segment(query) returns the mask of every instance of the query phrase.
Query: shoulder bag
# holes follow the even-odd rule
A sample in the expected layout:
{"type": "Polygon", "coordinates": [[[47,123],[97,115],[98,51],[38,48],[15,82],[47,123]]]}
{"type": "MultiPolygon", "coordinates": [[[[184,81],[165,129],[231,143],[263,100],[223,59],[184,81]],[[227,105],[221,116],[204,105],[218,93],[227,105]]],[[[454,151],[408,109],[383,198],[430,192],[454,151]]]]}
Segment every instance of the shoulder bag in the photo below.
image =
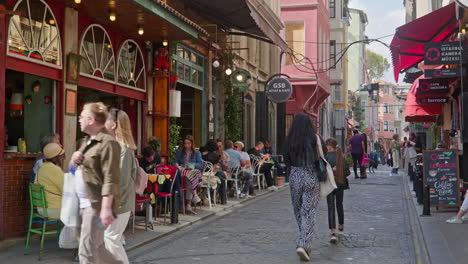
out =
{"type": "Polygon", "coordinates": [[[321,141],[320,137],[317,135],[317,146],[320,158],[324,162],[326,170],[326,180],[322,182],[320,182],[320,195],[322,198],[326,197],[337,188],[332,168],[326,160],[323,153],[321,141]]]}

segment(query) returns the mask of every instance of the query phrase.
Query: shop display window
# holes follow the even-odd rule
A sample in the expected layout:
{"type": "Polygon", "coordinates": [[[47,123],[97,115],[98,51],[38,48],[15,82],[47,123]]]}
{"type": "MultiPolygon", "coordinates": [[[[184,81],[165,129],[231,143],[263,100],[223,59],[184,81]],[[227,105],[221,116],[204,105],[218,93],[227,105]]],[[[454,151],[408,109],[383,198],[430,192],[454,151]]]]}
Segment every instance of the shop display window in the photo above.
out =
{"type": "Polygon", "coordinates": [[[20,15],[13,15],[10,19],[8,41],[8,55],[24,59],[31,60],[57,67],[62,67],[61,56],[60,35],[57,26],[57,21],[49,6],[43,1],[22,0],[24,1],[18,1],[13,11],[20,12],[20,15]]]}
{"type": "Polygon", "coordinates": [[[26,151],[35,153],[40,152],[40,141],[43,137],[53,133],[55,124],[55,81],[37,76],[9,70],[6,71],[6,90],[5,119],[6,137],[5,152],[16,152],[20,150],[18,142],[23,138],[26,142],[26,151]]]}
{"type": "Polygon", "coordinates": [[[118,83],[128,86],[141,89],[146,91],[146,82],[145,67],[144,58],[140,48],[138,44],[131,40],[126,40],[122,45],[119,52],[118,63],[118,83]]]}
{"type": "Polygon", "coordinates": [[[103,27],[96,24],[91,24],[85,31],[81,41],[80,54],[82,57],[80,70],[81,74],[114,82],[115,80],[115,61],[114,50],[109,36],[103,27]]]}

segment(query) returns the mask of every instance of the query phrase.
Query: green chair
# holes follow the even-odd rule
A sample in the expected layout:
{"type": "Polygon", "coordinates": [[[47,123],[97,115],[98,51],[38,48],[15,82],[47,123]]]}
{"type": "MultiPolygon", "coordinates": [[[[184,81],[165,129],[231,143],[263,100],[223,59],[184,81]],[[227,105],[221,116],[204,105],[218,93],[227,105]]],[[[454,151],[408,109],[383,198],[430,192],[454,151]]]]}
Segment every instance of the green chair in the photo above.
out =
{"type": "Polygon", "coordinates": [[[40,247],[40,251],[38,259],[40,260],[42,259],[44,239],[45,235],[52,234],[56,234],[58,240],[62,225],[60,220],[56,218],[49,218],[47,211],[48,206],[46,198],[44,186],[34,184],[30,183],[29,186],[30,201],[31,207],[29,225],[26,242],[25,251],[24,255],[28,255],[28,249],[30,242],[30,234],[33,233],[39,234],[41,236],[40,247]],[[56,230],[46,232],[46,228],[48,224],[53,224],[57,226],[56,230]],[[42,215],[35,211],[35,208],[42,208],[43,212],[42,215]],[[37,228],[32,228],[33,223],[42,224],[42,226],[37,228]]]}

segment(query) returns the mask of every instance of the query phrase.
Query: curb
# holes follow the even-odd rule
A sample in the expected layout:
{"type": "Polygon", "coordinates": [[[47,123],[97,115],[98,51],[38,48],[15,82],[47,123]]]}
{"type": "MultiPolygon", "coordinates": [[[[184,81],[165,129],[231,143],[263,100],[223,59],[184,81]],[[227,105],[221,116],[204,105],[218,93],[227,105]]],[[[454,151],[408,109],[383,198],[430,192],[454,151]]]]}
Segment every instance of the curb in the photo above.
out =
{"type": "Polygon", "coordinates": [[[267,191],[257,195],[256,197],[250,199],[246,199],[240,200],[238,204],[234,204],[223,209],[218,212],[211,212],[204,216],[200,218],[195,220],[179,226],[173,230],[160,234],[136,244],[125,248],[127,252],[140,248],[155,241],[163,238],[177,232],[185,229],[207,219],[217,216],[223,216],[231,213],[238,208],[257,201],[262,200],[274,194],[284,190],[290,184],[286,183],[282,186],[278,187],[278,191],[274,192],[267,191]]]}
{"type": "Polygon", "coordinates": [[[406,203],[405,203],[408,214],[409,221],[415,256],[415,264],[431,264],[432,262],[430,258],[425,239],[421,226],[418,213],[417,208],[410,190],[409,184],[409,180],[407,176],[403,174],[403,184],[404,192],[406,203]]]}

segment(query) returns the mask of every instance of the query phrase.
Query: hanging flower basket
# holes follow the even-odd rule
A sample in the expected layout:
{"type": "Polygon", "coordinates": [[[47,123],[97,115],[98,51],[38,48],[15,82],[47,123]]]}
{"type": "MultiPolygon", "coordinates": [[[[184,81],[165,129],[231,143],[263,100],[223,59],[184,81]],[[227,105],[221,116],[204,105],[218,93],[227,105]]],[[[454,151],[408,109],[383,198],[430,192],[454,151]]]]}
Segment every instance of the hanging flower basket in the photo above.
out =
{"type": "Polygon", "coordinates": [[[425,123],[421,126],[423,126],[423,128],[427,129],[431,127],[433,125],[430,123],[425,123]]]}

